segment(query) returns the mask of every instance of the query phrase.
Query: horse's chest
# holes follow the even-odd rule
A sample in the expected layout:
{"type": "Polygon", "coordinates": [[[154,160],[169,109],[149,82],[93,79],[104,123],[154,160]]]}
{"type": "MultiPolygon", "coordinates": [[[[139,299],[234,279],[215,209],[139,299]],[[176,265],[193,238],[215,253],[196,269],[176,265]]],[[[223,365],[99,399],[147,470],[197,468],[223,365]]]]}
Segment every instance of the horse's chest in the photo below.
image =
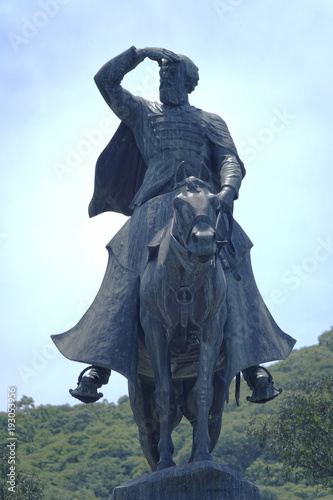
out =
{"type": "Polygon", "coordinates": [[[216,316],[220,311],[225,299],[225,282],[222,270],[218,265],[209,269],[194,277],[192,282],[188,285],[180,284],[162,268],[156,269],[154,273],[150,275],[150,279],[145,288],[144,293],[142,298],[148,313],[152,315],[168,328],[179,326],[185,328],[191,325],[201,326],[211,317],[216,316]]]}

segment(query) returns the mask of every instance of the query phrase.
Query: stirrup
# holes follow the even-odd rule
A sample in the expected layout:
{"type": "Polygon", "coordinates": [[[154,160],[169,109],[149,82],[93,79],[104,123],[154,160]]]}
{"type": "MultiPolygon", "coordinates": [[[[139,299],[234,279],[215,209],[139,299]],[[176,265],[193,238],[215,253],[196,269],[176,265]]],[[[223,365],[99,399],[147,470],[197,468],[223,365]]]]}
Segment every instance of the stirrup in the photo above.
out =
{"type": "Polygon", "coordinates": [[[256,379],[255,385],[251,382],[252,395],[247,397],[246,400],[252,403],[263,404],[274,399],[281,394],[283,388],[276,389],[273,385],[273,380],[271,375],[267,369],[260,366],[259,370],[263,370],[267,374],[257,376],[256,379]]]}
{"type": "Polygon", "coordinates": [[[79,400],[84,403],[93,403],[97,401],[103,397],[103,393],[97,393],[97,383],[93,381],[90,377],[84,376],[83,378],[83,374],[88,370],[93,368],[93,366],[89,366],[83,370],[80,374],[78,378],[78,384],[75,390],[70,389],[69,392],[73,397],[79,400]]]}

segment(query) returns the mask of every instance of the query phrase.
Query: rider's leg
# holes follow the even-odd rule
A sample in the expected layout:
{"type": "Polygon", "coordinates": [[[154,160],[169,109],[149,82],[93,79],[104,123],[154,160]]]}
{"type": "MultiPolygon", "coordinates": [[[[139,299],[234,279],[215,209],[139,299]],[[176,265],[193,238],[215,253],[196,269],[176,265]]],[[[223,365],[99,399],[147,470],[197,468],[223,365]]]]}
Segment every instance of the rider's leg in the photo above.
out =
{"type": "Polygon", "coordinates": [[[247,400],[253,403],[258,403],[260,404],[265,403],[277,397],[282,391],[282,389],[276,390],[273,385],[273,380],[271,375],[269,371],[265,368],[261,366],[257,365],[255,366],[249,367],[242,371],[243,376],[251,390],[253,391],[252,395],[247,397],[247,400]]]}

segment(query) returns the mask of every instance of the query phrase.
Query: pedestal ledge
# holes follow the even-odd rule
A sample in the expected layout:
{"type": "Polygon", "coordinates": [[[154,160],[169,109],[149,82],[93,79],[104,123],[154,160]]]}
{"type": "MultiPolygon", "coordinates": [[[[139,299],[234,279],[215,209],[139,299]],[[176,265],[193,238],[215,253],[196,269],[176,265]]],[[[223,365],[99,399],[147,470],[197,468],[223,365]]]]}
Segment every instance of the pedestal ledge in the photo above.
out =
{"type": "Polygon", "coordinates": [[[242,478],[240,474],[233,470],[227,467],[214,462],[204,461],[174,467],[144,475],[129,482],[119,486],[114,489],[111,500],[231,500],[260,500],[260,493],[258,488],[250,482],[242,478]]]}

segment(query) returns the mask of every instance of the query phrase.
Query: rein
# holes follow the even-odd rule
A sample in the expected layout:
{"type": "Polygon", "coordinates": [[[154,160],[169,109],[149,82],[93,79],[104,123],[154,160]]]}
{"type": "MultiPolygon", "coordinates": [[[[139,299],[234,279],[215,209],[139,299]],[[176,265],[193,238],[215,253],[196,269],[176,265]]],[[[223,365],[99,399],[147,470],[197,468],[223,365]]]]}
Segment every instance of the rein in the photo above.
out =
{"type": "MultiPolygon", "coordinates": [[[[234,221],[233,216],[231,212],[226,212],[226,214],[228,221],[228,230],[226,235],[226,239],[222,241],[218,241],[217,244],[221,247],[226,244],[229,250],[232,255],[235,255],[235,249],[231,239],[232,234],[233,230],[233,223],[234,221]]],[[[222,215],[220,211],[217,219],[216,227],[216,231],[217,229],[222,215]]]]}
{"type": "MultiPolygon", "coordinates": [[[[226,239],[222,241],[217,241],[217,249],[215,254],[207,263],[204,269],[199,276],[193,276],[193,281],[187,286],[182,286],[168,273],[166,269],[163,269],[163,280],[169,288],[174,292],[177,303],[180,307],[180,324],[182,331],[183,342],[186,342],[187,330],[188,324],[190,317],[190,306],[193,304],[194,296],[207,281],[207,275],[216,264],[216,254],[222,246],[227,245],[230,253],[235,254],[235,250],[231,239],[233,228],[233,217],[231,212],[226,213],[228,221],[228,229],[226,235],[226,239]]],[[[191,261],[191,254],[184,245],[179,242],[171,232],[170,244],[180,265],[189,273],[193,273],[194,265],[191,261]]],[[[185,242],[187,241],[193,229],[198,222],[206,222],[209,226],[213,228],[210,217],[204,214],[199,214],[194,217],[185,229],[180,233],[185,242]]],[[[222,215],[221,211],[219,211],[214,230],[217,233],[222,215]]]]}

